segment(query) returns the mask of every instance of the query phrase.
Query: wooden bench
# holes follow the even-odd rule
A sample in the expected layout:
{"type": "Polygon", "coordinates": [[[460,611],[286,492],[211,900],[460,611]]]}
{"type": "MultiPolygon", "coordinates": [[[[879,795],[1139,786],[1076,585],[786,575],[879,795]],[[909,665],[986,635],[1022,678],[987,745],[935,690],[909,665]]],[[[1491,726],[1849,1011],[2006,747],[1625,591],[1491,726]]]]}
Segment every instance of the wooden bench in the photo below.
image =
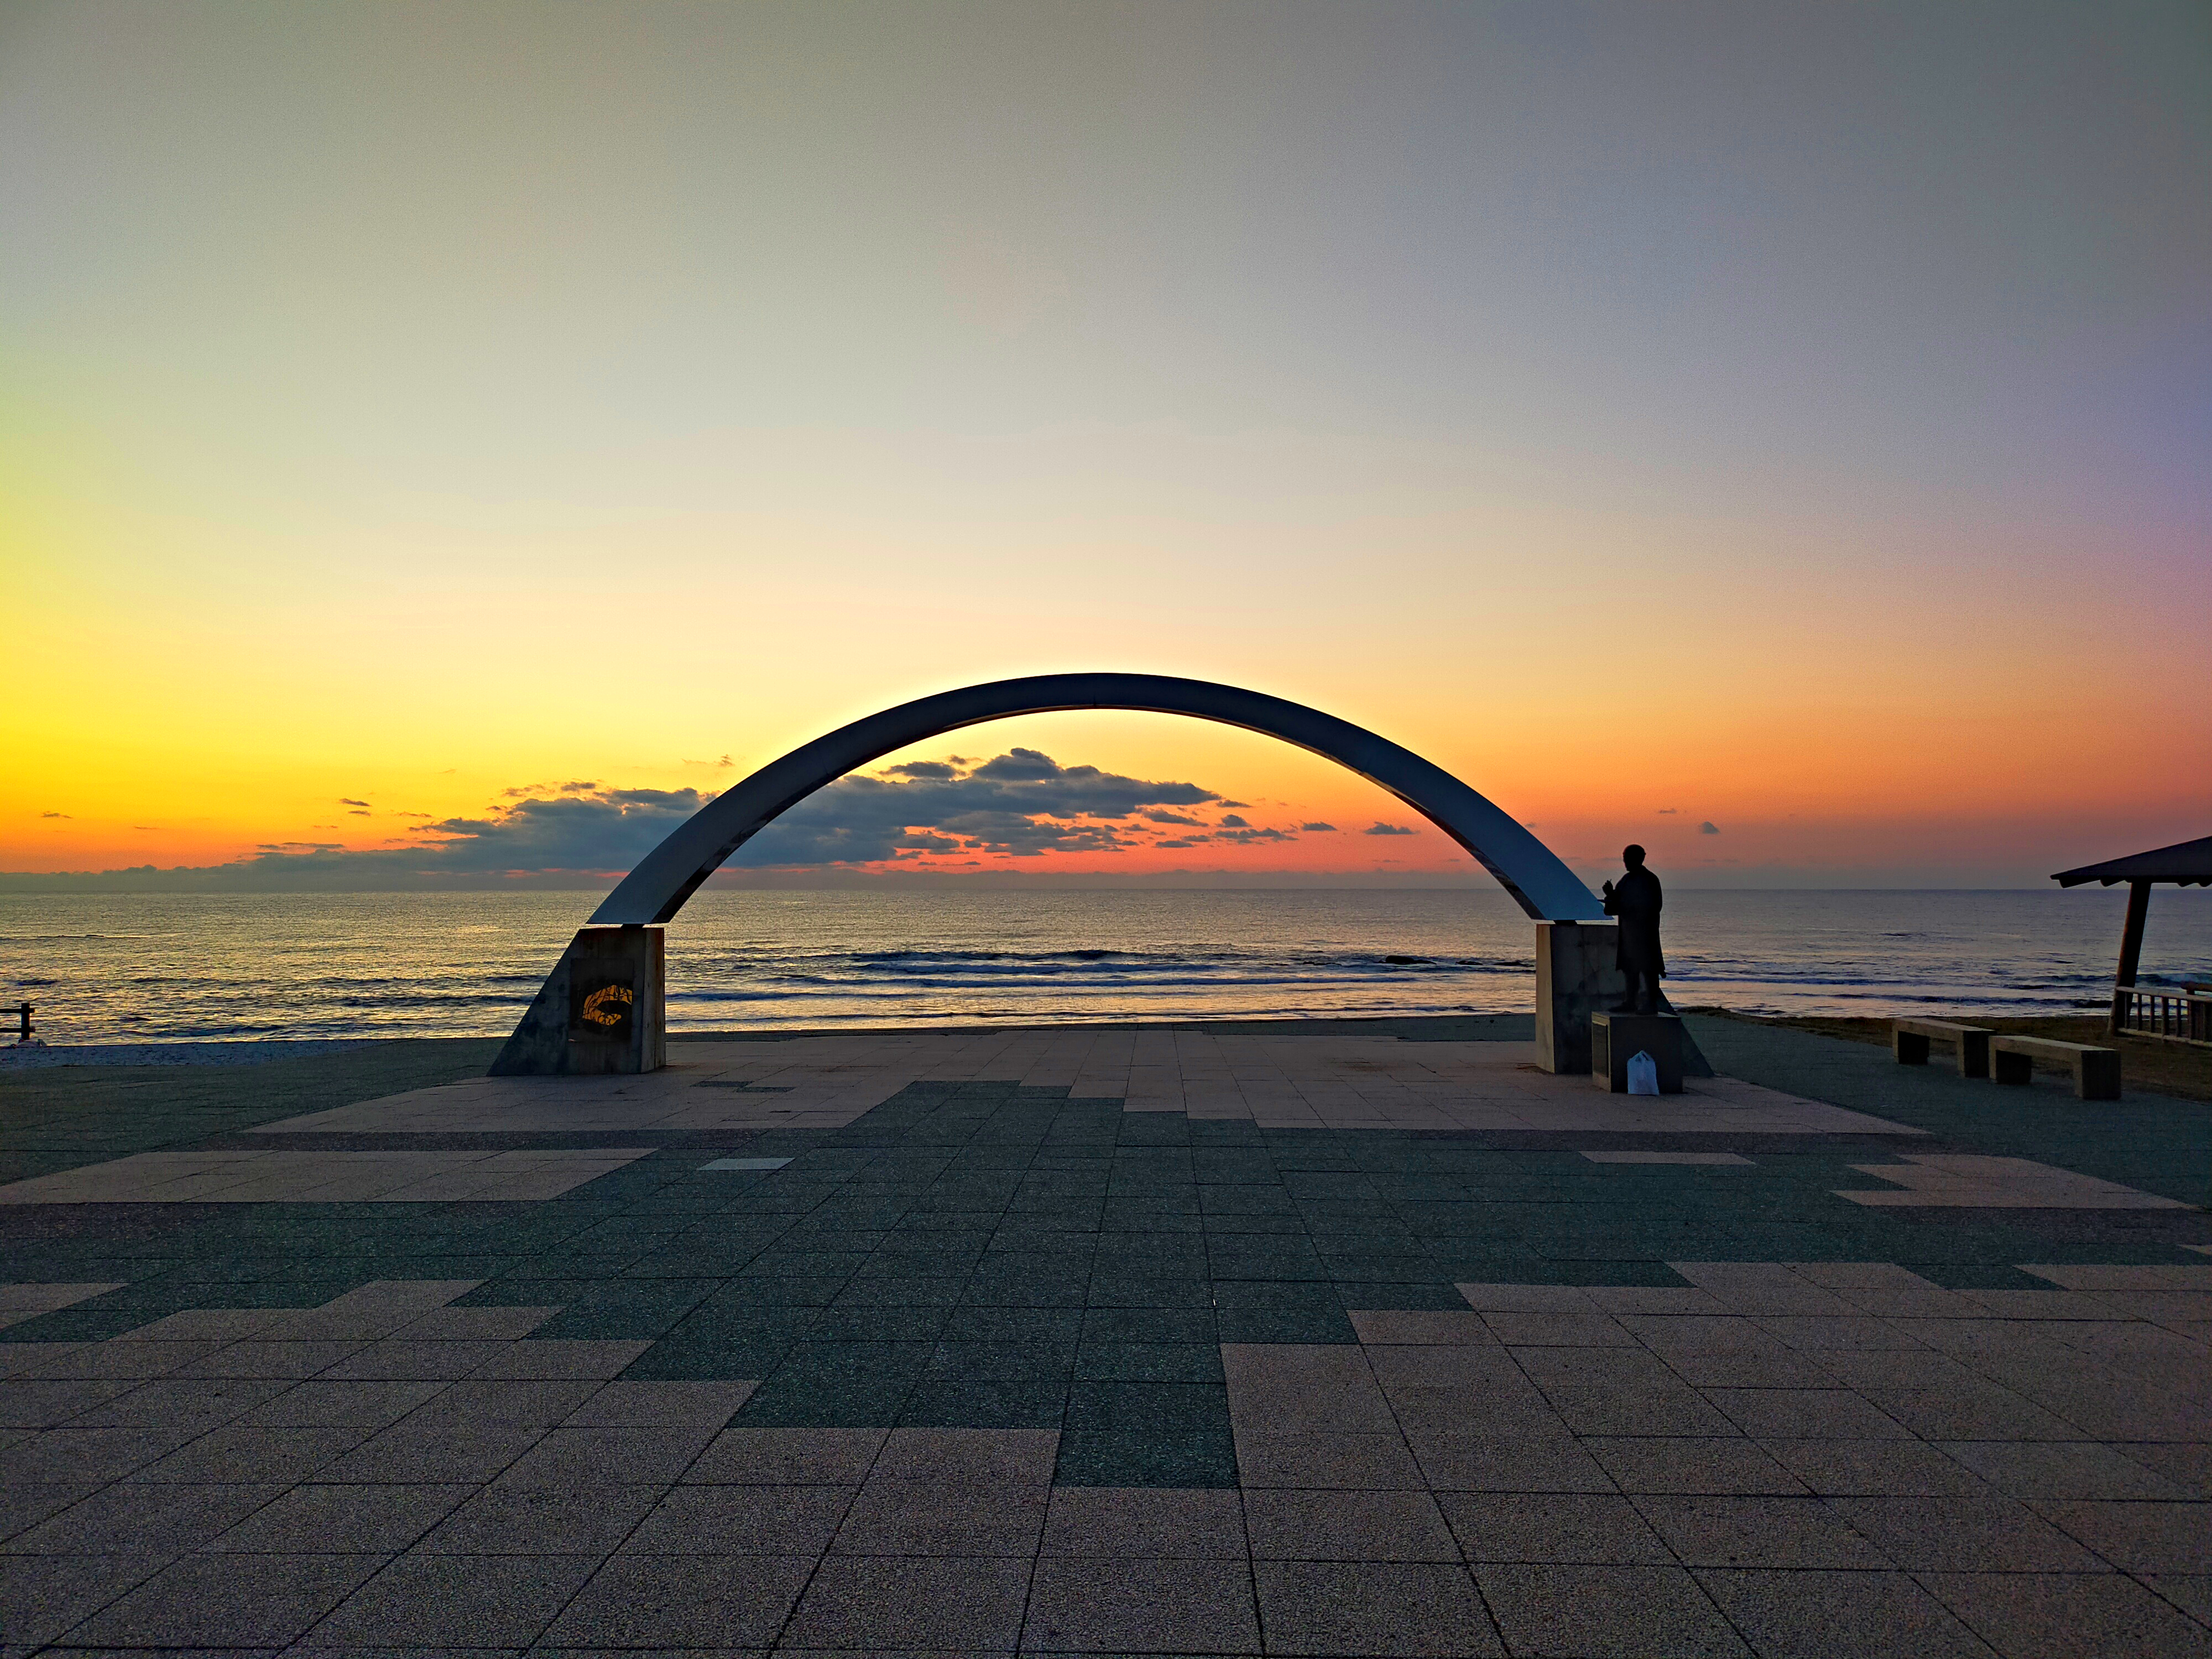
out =
{"type": "Polygon", "coordinates": [[[1990,1042],[1992,1033],[1987,1029],[1930,1019],[1899,1018],[1893,1021],[1893,1044],[1894,1057],[1899,1064],[1923,1065],[1929,1061],[1930,1040],[1954,1043],[1957,1048],[1959,1073],[1965,1078],[1987,1078],[1990,1074],[1990,1042]]]}
{"type": "Polygon", "coordinates": [[[2121,1095],[2121,1059],[2116,1049],[2027,1036],[2000,1036],[1991,1037],[1990,1046],[1994,1079],[2000,1084],[2028,1085],[2036,1060],[2069,1070],[2074,1078],[2077,1097],[2085,1100],[2118,1101],[2121,1095]]]}

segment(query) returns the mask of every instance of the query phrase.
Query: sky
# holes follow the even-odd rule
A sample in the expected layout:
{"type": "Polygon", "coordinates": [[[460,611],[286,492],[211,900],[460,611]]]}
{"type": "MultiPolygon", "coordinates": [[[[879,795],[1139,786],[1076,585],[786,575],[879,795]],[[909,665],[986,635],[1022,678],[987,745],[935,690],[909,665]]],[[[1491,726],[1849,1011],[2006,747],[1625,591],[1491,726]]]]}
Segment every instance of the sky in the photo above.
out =
{"type": "MultiPolygon", "coordinates": [[[[1404,743],[1493,799],[1594,880],[1629,839],[1687,886],[2034,885],[2056,869],[2212,831],[2212,20],[2200,5],[775,5],[38,4],[0,3],[0,563],[6,636],[0,885],[52,887],[59,872],[141,885],[603,884],[696,804],[798,743],[908,697],[1018,674],[1110,668],[1218,680],[1310,703],[1404,743]]],[[[1086,713],[960,732],[835,787],[743,854],[741,879],[1482,881],[1445,836],[1357,777],[1268,739],[1170,717],[1086,713]]]]}

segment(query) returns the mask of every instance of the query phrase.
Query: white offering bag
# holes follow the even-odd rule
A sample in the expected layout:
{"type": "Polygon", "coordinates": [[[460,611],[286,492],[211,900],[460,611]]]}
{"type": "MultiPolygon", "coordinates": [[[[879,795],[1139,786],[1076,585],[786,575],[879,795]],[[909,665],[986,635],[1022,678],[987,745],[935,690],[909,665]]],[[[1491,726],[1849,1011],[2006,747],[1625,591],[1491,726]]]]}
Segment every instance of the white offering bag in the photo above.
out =
{"type": "Polygon", "coordinates": [[[1632,1096],[1658,1096],[1660,1091],[1656,1062],[1649,1052],[1640,1050],[1627,1060],[1626,1066],[1627,1092],[1632,1096]]]}

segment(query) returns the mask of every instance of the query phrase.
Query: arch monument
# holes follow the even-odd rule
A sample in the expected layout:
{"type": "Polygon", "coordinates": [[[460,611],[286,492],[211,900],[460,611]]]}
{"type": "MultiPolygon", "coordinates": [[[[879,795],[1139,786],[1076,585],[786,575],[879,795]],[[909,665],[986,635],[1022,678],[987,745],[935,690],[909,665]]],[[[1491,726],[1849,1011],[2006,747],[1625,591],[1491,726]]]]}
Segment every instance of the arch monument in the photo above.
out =
{"type": "Polygon", "coordinates": [[[850,723],[770,763],[702,807],[654,848],[609,895],[563,952],[491,1067],[493,1076],[632,1073],[659,1069],[665,1057],[664,927],[723,861],[777,817],[823,787],[886,754],[964,727],[1022,714],[1099,709],[1179,714],[1221,723],[1279,738],[1337,762],[1382,787],[1441,829],[1492,874],[1536,925],[1537,1042],[1547,1070],[1588,1073],[1591,1009],[1624,989],[1613,962],[1615,931],[1595,894],[1528,829],[1453,775],[1376,733],[1300,703],[1216,683],[1162,676],[1109,672],[1048,675],[994,682],[926,696],[850,723]]]}

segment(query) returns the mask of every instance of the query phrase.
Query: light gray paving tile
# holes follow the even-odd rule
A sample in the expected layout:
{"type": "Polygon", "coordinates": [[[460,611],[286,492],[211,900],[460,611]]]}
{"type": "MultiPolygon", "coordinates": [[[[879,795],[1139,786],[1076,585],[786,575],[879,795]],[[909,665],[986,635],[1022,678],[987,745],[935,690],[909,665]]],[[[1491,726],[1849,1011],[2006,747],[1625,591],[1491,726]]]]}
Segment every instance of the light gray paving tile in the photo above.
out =
{"type": "Polygon", "coordinates": [[[1739,1432],[1735,1425],[1697,1392],[1670,1375],[1664,1383],[1624,1388],[1603,1382],[1572,1382],[1546,1380],[1540,1386],[1553,1407],[1572,1431],[1580,1436],[1641,1435],[1723,1437],[1739,1432]]]}
{"type": "Polygon", "coordinates": [[[26,1654],[59,1637],[157,1572],[167,1559],[127,1555],[70,1557],[0,1554],[0,1609],[6,1609],[5,1641],[26,1654]]]}
{"type": "Polygon", "coordinates": [[[193,1437],[191,1431],[145,1426],[81,1428],[65,1425],[39,1431],[0,1450],[0,1491],[20,1483],[43,1484],[79,1481],[102,1483],[125,1478],[164,1458],[193,1437]]]}
{"type": "Polygon", "coordinates": [[[526,1454],[547,1431],[526,1427],[457,1428],[404,1423],[379,1432],[316,1470],[319,1480],[333,1483],[427,1483],[455,1481],[481,1484],[492,1480],[526,1454]]]}
{"type": "Polygon", "coordinates": [[[11,1553],[94,1556],[112,1555],[167,1559],[193,1549],[269,1503],[284,1489],[271,1484],[174,1486],[152,1486],[116,1484],[84,1496],[78,1503],[13,1538],[5,1547],[11,1553]]]}
{"type": "Polygon", "coordinates": [[[0,1541],[20,1535],[100,1489],[96,1484],[85,1482],[18,1483],[0,1494],[0,1541]]]}
{"type": "Polygon", "coordinates": [[[1443,1492],[1437,1498],[1468,1563],[1519,1562],[1579,1565],[1671,1564],[1674,1557],[1629,1499],[1612,1493],[1443,1492]]]}
{"type": "Polygon", "coordinates": [[[1804,1486],[1751,1440],[1740,1438],[1685,1437],[1589,1437],[1582,1443],[1620,1490],[1626,1492],[1729,1495],[1798,1495],[1805,1492],[1804,1486]]]}
{"type": "Polygon", "coordinates": [[[1252,1565],[1264,1639],[1268,1653],[1305,1655],[1502,1655],[1505,1650],[1464,1565],[1433,1563],[1262,1561],[1252,1565]]]}
{"type": "Polygon", "coordinates": [[[722,1431],[685,1472],[682,1479],[688,1483],[858,1486],[866,1476],[889,1435],[884,1429],[738,1428],[722,1431]]]}
{"type": "Polygon", "coordinates": [[[1223,1344],[1221,1350],[1232,1424],[1238,1432],[1285,1433],[1394,1433],[1397,1427],[1395,1419],[1362,1351],[1353,1346],[1223,1344]]]}
{"type": "Polygon", "coordinates": [[[1231,1490],[1058,1486],[1052,1489],[1041,1554],[1047,1557],[1091,1557],[1125,1560],[1158,1559],[1244,1559],[1248,1552],[1240,1493],[1231,1490]]]}
{"type": "Polygon", "coordinates": [[[63,1425],[140,1386],[135,1379],[10,1379],[0,1382],[0,1425],[39,1429],[63,1425]]]}
{"type": "Polygon", "coordinates": [[[1259,1652],[1260,1634],[1249,1567],[1241,1559],[1149,1559],[1106,1560],[1065,1557],[1039,1560],[1031,1577],[1023,1643],[1027,1650],[1085,1652],[1224,1654],[1259,1652]]]}
{"type": "Polygon", "coordinates": [[[213,1379],[184,1380],[164,1378],[146,1382],[90,1410],[72,1421],[79,1427],[125,1426],[141,1424],[183,1430],[211,1430],[240,1419],[294,1386],[284,1381],[254,1379],[213,1379]]]}
{"type": "MultiPolygon", "coordinates": [[[[483,1364],[472,1376],[471,1381],[512,1380],[601,1380],[615,1378],[652,1345],[647,1340],[532,1339],[515,1342],[483,1364]]],[[[482,1310],[488,1312],[516,1310],[482,1310]]],[[[453,1312],[477,1310],[449,1310],[453,1312]]]]}
{"type": "Polygon", "coordinates": [[[2109,1446],[2088,1442],[2019,1442],[1948,1441],[1936,1443],[1946,1454],[2000,1491],[2018,1498],[2049,1499],[2185,1499],[2193,1495],[2160,1474],[2109,1446]]]}
{"type": "Polygon", "coordinates": [[[259,1378],[297,1381],[316,1376],[367,1345],[357,1340],[323,1341],[276,1341],[249,1339],[229,1344],[172,1372],[175,1378],[259,1378]]]}
{"type": "Polygon", "coordinates": [[[1919,1390],[1867,1388],[1857,1390],[1885,1413],[1922,1438],[1936,1441],[2078,1441],[2080,1431],[2016,1393],[1991,1383],[1978,1382],[1968,1386],[1919,1390]]]}
{"type": "Polygon", "coordinates": [[[1594,1310],[1567,1312],[1488,1310],[1480,1316],[1498,1340],[1510,1346],[1569,1347],[1632,1347],[1638,1340],[1613,1316],[1594,1310]]]}
{"type": "Polygon", "coordinates": [[[754,1557],[740,1561],[701,1554],[617,1556],[608,1560],[561,1613],[536,1652],[586,1652],[609,1656],[647,1651],[695,1655],[754,1653],[765,1650],[790,1613],[814,1565],[811,1558],[754,1557]]]}
{"type": "Polygon", "coordinates": [[[568,1427],[631,1426],[704,1427],[719,1432],[758,1386],[751,1382],[616,1381],[610,1382],[562,1420],[568,1427]]]}
{"type": "Polygon", "coordinates": [[[389,1554],[410,1548],[477,1488],[467,1485],[449,1483],[374,1486],[301,1485],[289,1489],[210,1540],[204,1547],[216,1553],[289,1554],[311,1553],[389,1554]]]}
{"type": "Polygon", "coordinates": [[[2212,1498],[2212,1443],[2121,1443],[2112,1448],[2170,1482],[2180,1496],[2197,1498],[2212,1498]]]}
{"type": "Polygon", "coordinates": [[[1461,1436],[1424,1440],[1414,1451],[1421,1474],[1432,1490],[1517,1492],[1610,1492],[1617,1490],[1613,1480],[1583,1443],[1571,1438],[1535,1440],[1522,1437],[1461,1436]]]}
{"type": "Polygon", "coordinates": [[[240,1419],[241,1426],[266,1428],[344,1426],[359,1425],[377,1429],[397,1421],[440,1393],[447,1385],[437,1382],[392,1380],[331,1382],[311,1379],[295,1384],[253,1409],[240,1419]]]}
{"type": "Polygon", "coordinates": [[[832,1556],[820,1562],[781,1642],[789,1648],[1012,1651],[1019,1639],[1030,1573],[1027,1559],[832,1556]]]}
{"type": "Polygon", "coordinates": [[[1909,1439],[1905,1429],[1858,1395],[1842,1389],[1706,1389],[1703,1395],[1744,1433],[1763,1437],[1858,1439],[1909,1439]]]}
{"type": "Polygon", "coordinates": [[[827,1486],[681,1486],[665,1492],[620,1546],[627,1552],[664,1554],[766,1555],[817,1557],[829,1548],[858,1488],[827,1486]]]}
{"type": "Polygon", "coordinates": [[[1638,1508],[1682,1564],[1693,1567],[1846,1570],[1884,1569],[1893,1565],[1885,1554],[1818,1498],[1765,1496],[1688,1496],[1646,1494],[1633,1499],[1638,1508]]]}
{"type": "Polygon", "coordinates": [[[1835,1498],[1820,1500],[1899,1565],[1914,1571],[2018,1572],[2094,1572],[2106,1570],[2099,1558],[2017,1501],[1996,1495],[1966,1497],[1902,1498],[1835,1498]]]}
{"type": "Polygon", "coordinates": [[[1594,1310],[1595,1306],[1586,1291],[1576,1286],[1506,1284],[1462,1283],[1455,1286],[1471,1308],[1485,1312],[1577,1313],[1594,1310]]]}
{"type": "Polygon", "coordinates": [[[413,1415],[416,1422],[437,1421],[455,1428],[549,1427],[563,1423],[606,1383],[588,1380],[494,1380],[474,1376],[444,1386],[413,1415]]]}
{"type": "Polygon", "coordinates": [[[1993,1659],[1993,1651],[1906,1573],[1884,1571],[1750,1571],[1702,1570],[1692,1575],[1763,1659],[1865,1659],[1869,1654],[1924,1659],[1993,1659]]]}
{"type": "MultiPolygon", "coordinates": [[[[434,1648],[489,1647],[519,1649],[532,1642],[585,1583],[602,1559],[597,1554],[471,1556],[415,1553],[392,1560],[314,1628],[302,1646],[308,1649],[383,1647],[434,1648]]],[[[285,1558],[203,1558],[226,1560],[282,1560],[285,1558]]]]}
{"type": "Polygon", "coordinates": [[[1300,1487],[1360,1490],[1419,1489],[1428,1483],[1405,1439],[1394,1430],[1385,1434],[1360,1434],[1237,1432],[1234,1441],[1240,1485],[1246,1488],[1300,1487]]]}
{"type": "Polygon", "coordinates": [[[495,1341],[418,1340],[396,1335],[365,1344],[318,1374],[327,1381],[367,1380],[452,1381],[465,1377],[505,1350],[508,1344],[495,1341]]]}
{"type": "Polygon", "coordinates": [[[1927,1496],[1971,1495],[1986,1492],[1990,1488],[1980,1477],[1946,1455],[1940,1448],[1915,1439],[1865,1440],[1800,1439],[1759,1437],[1759,1445],[1817,1495],[1927,1496]]]}
{"type": "MultiPolygon", "coordinates": [[[[660,1484],[595,1483],[562,1487],[496,1486],[463,1489],[467,1495],[434,1529],[414,1546],[417,1553],[429,1554],[492,1555],[528,1554],[598,1555],[614,1550],[630,1536],[666,1489],[660,1484]]],[[[388,1488],[341,1488],[372,1492],[388,1488]]]]}
{"type": "Polygon", "coordinates": [[[1496,1340],[1478,1313],[1445,1310],[1373,1310],[1350,1312],[1349,1316],[1362,1345],[1463,1345],[1492,1346],[1496,1340]]]}
{"type": "Polygon", "coordinates": [[[415,1340],[478,1340],[511,1342],[523,1338],[560,1311],[557,1306],[496,1306],[467,1307],[441,1306],[432,1308],[398,1330],[399,1338],[415,1340]]]}
{"type": "Polygon", "coordinates": [[[1641,1343],[1669,1359],[1691,1355],[1788,1356],[1796,1351],[1747,1316],[1719,1313],[1676,1316],[1622,1314],[1617,1322],[1641,1343]]]}
{"type": "Polygon", "coordinates": [[[1918,1575],[1920,1583],[2007,1659],[2078,1659],[2084,1655],[2158,1656],[2158,1659],[2197,1659],[2212,1652],[2212,1633],[2131,1579],[2113,1573],[2088,1577],[2059,1574],[1931,1572],[1918,1575]]]}
{"type": "Polygon", "coordinates": [[[1584,1294],[1590,1305],[1620,1318],[1630,1316],[1726,1316],[1728,1307],[1710,1292],[1693,1286],[1585,1286],[1584,1294]]]}
{"type": "Polygon", "coordinates": [[[1474,1569],[1476,1580],[1514,1655],[1578,1659],[1644,1659],[1650,1655],[1738,1656],[1750,1652],[1687,1571],[1675,1566],[1489,1564],[1474,1569]]]}
{"type": "Polygon", "coordinates": [[[901,1428],[891,1431],[880,1447],[870,1479],[900,1480],[939,1480],[951,1481],[1044,1486],[1049,1484],[1059,1451],[1057,1430],[901,1428]]]}
{"type": "Polygon", "coordinates": [[[1837,1356],[1824,1354],[1817,1356],[1786,1352],[1767,1354],[1718,1354],[1668,1353],[1664,1356],[1668,1368],[1682,1381],[1697,1389],[1829,1389],[1838,1382],[1829,1363],[1837,1356]]]}
{"type": "Polygon", "coordinates": [[[130,1474],[126,1478],[132,1484],[174,1484],[271,1482],[288,1486],[307,1479],[368,1439],[372,1431],[360,1425],[330,1428],[263,1429],[231,1425],[212,1431],[130,1474]]]}
{"type": "Polygon", "coordinates": [[[1434,1499],[1426,1492],[1391,1491],[1325,1491],[1261,1490],[1244,1493],[1245,1529],[1255,1559],[1361,1561],[1458,1561],[1460,1550],[1434,1499]]]}
{"type": "Polygon", "coordinates": [[[143,1341],[117,1340],[95,1343],[52,1345],[53,1351],[18,1371],[19,1376],[33,1377],[106,1379],[149,1379],[162,1376],[223,1346],[216,1341],[143,1341]]]}
{"type": "Polygon", "coordinates": [[[186,1555],[70,1631],[71,1641],[88,1646],[191,1648],[233,1648],[287,1644],[301,1636],[383,1565],[381,1555],[186,1555]]]}
{"type": "Polygon", "coordinates": [[[1044,1485],[886,1480],[879,1474],[871,1477],[847,1512],[831,1549],[838,1555],[885,1556],[1030,1557],[1036,1555],[1048,1505],[1048,1489],[1044,1485]]]}
{"type": "Polygon", "coordinates": [[[2043,1502],[2030,1506],[2117,1567],[2133,1573],[2212,1574],[2212,1505],[2202,1502],[2043,1502]]]}
{"type": "Polygon", "coordinates": [[[683,1426],[558,1427],[546,1431],[496,1475],[500,1486],[575,1488],[593,1485],[670,1484],[677,1480],[714,1439],[715,1430],[709,1425],[683,1426]]]}
{"type": "Polygon", "coordinates": [[[2136,1574],[2139,1581],[2161,1598],[2202,1625],[2212,1627],[2212,1576],[2162,1573],[2136,1574]]]}

